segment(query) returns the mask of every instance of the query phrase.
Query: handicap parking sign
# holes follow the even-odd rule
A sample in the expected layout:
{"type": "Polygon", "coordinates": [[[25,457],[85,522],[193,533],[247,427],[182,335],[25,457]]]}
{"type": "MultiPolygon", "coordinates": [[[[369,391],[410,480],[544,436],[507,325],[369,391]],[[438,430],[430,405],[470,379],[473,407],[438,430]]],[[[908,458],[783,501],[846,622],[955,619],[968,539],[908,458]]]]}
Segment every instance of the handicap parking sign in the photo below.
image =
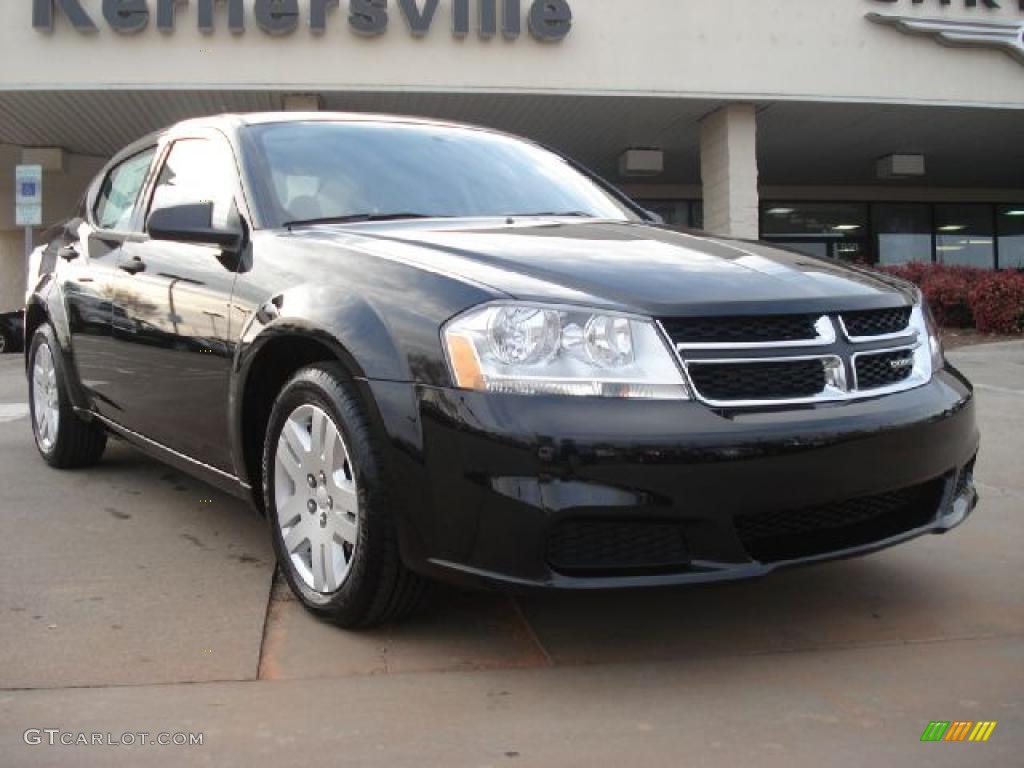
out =
{"type": "Polygon", "coordinates": [[[29,227],[40,226],[42,222],[42,167],[38,165],[18,165],[16,169],[16,197],[15,201],[16,211],[16,226],[23,227],[29,227]]]}

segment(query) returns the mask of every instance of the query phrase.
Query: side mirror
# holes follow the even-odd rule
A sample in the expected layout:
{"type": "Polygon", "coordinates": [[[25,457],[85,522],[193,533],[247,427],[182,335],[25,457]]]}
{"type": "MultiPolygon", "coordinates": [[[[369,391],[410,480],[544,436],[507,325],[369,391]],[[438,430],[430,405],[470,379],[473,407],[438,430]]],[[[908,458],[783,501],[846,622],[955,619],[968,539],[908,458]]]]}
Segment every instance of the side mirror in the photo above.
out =
{"type": "Polygon", "coordinates": [[[238,220],[226,227],[216,227],[212,225],[213,202],[203,202],[168,206],[155,210],[150,214],[147,224],[147,231],[152,239],[219,246],[226,250],[237,251],[242,247],[244,236],[243,227],[238,220]]]}

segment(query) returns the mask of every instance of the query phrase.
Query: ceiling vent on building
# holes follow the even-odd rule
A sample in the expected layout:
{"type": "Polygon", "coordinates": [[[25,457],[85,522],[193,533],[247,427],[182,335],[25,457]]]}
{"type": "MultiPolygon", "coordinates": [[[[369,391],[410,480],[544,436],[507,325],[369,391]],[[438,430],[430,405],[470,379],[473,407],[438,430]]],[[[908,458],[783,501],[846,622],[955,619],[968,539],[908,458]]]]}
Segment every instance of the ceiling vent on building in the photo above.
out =
{"type": "Polygon", "coordinates": [[[21,154],[21,163],[27,165],[40,165],[44,172],[52,172],[63,173],[65,169],[65,154],[62,148],[56,147],[47,147],[45,148],[23,148],[21,154]]]}
{"type": "Polygon", "coordinates": [[[893,154],[879,159],[877,163],[877,174],[880,179],[898,179],[924,176],[926,167],[925,156],[920,154],[893,154]]]}
{"type": "Polygon", "coordinates": [[[634,148],[626,150],[619,158],[619,171],[622,176],[655,176],[661,174],[664,170],[664,152],[659,149],[649,149],[634,148]]]}
{"type": "Polygon", "coordinates": [[[315,94],[285,94],[283,98],[283,105],[284,111],[291,112],[314,112],[321,110],[321,99],[319,95],[315,94]]]}

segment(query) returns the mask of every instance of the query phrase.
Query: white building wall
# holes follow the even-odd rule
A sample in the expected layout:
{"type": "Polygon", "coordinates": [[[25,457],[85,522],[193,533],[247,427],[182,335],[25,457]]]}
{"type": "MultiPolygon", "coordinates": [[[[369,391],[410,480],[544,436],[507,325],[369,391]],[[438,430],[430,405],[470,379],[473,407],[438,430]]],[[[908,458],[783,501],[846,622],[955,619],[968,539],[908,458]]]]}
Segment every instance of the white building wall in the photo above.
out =
{"type": "MultiPolygon", "coordinates": [[[[1024,122],[1024,69],[1021,58],[996,49],[949,48],[926,36],[910,36],[868,20],[870,12],[959,20],[1024,22],[1018,0],[1003,0],[997,9],[960,0],[805,0],[569,0],[574,12],[572,33],[560,44],[539,43],[524,30],[517,40],[452,37],[451,0],[442,0],[430,31],[421,38],[410,34],[394,0],[388,2],[390,21],[386,34],[368,39],[352,33],[348,23],[348,0],[329,12],[326,33],[317,36],[308,29],[310,0],[298,0],[301,21],[295,33],[273,38],[256,27],[252,0],[244,0],[247,32],[239,36],[229,32],[221,2],[213,35],[198,31],[198,0],[178,5],[176,29],[170,35],[156,30],[155,0],[147,2],[153,15],[147,28],[135,35],[115,34],[103,19],[102,0],[79,0],[99,27],[97,34],[79,34],[59,13],[52,33],[32,29],[32,1],[0,2],[0,91],[87,89],[242,89],[305,92],[355,90],[526,93],[635,94],[748,103],[785,100],[960,105],[1019,110],[1024,122]]],[[[717,231],[756,236],[756,180],[747,161],[735,165],[727,158],[707,171],[710,220],[725,216],[717,231]]],[[[20,148],[0,146],[0,312],[21,299],[22,235],[13,227],[13,169],[20,157],[20,148]]],[[[64,174],[44,176],[45,222],[50,224],[67,214],[103,160],[70,156],[64,174]]],[[[851,199],[854,191],[841,189],[813,192],[809,189],[761,190],[773,197],[851,199]]],[[[1018,192],[948,191],[949,199],[1020,200],[1018,192]]],[[[937,199],[944,191],[886,188],[884,198],[937,199]]],[[[45,113],[0,115],[14,125],[31,125],[48,117],[45,113]]],[[[754,153],[754,138],[733,141],[738,152],[754,153]]],[[[524,18],[532,0],[522,0],[524,18]]]]}
{"type": "Polygon", "coordinates": [[[1024,107],[1021,62],[998,50],[950,49],[927,37],[909,36],[865,18],[873,12],[957,19],[1023,21],[1017,0],[1003,0],[998,10],[981,3],[970,9],[964,1],[856,0],[569,0],[574,13],[572,33],[560,44],[535,42],[524,30],[517,41],[452,37],[451,0],[442,0],[430,31],[419,39],[409,33],[394,0],[388,3],[390,22],[385,35],[363,38],[349,30],[347,0],[329,13],[326,34],[314,35],[308,28],[309,0],[299,0],[300,24],[294,33],[276,38],[256,28],[252,0],[245,0],[246,33],[231,35],[223,9],[217,13],[217,32],[206,36],[197,29],[197,1],[180,8],[174,33],[159,33],[152,17],[147,28],[134,36],[114,33],[103,19],[102,0],[79,0],[100,28],[95,35],[80,35],[61,17],[50,34],[32,29],[30,1],[0,4],[0,44],[5,65],[0,70],[0,89],[143,87],[283,88],[301,90],[416,90],[529,92],[636,93],[749,100],[776,99],[863,101],[1024,107]]]}
{"type": "MultiPolygon", "coordinates": [[[[24,304],[25,283],[24,232],[15,227],[14,210],[14,167],[21,162],[21,147],[0,144],[0,312],[10,312],[24,304]]],[[[105,159],[69,154],[65,154],[64,172],[44,172],[43,183],[43,227],[50,226],[70,216],[74,211],[86,186],[104,164],[105,159]]],[[[37,229],[37,239],[43,229],[37,229]]]]}

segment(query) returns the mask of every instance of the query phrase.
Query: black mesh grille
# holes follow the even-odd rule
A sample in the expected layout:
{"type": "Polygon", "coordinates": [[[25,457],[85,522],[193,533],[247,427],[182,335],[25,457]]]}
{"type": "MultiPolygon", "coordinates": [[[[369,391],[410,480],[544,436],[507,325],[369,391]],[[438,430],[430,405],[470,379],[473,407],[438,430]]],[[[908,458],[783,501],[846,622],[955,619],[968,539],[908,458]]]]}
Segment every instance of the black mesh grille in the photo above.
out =
{"type": "Polygon", "coordinates": [[[900,383],[910,377],[913,371],[913,352],[908,349],[871,355],[863,355],[856,358],[857,386],[859,390],[866,390],[884,387],[900,383]]]}
{"type": "Polygon", "coordinates": [[[625,572],[678,571],[689,563],[689,554],[681,527],[677,524],[638,521],[632,522],[589,520],[575,520],[561,523],[553,530],[548,542],[548,562],[556,572],[571,573],[611,574],[625,572]]]}
{"type": "Polygon", "coordinates": [[[820,360],[802,360],[795,361],[744,363],[716,363],[700,364],[694,363],[689,366],[689,373],[696,389],[703,397],[713,400],[766,400],[810,397],[823,392],[826,383],[824,362],[820,360]]]}
{"type": "Polygon", "coordinates": [[[910,321],[911,307],[843,313],[842,317],[844,325],[849,335],[855,337],[870,337],[898,333],[907,329],[910,321]]]}
{"type": "Polygon", "coordinates": [[[771,562],[811,556],[870,544],[927,524],[936,516],[945,485],[944,478],[930,483],[889,493],[793,511],[737,516],[734,521],[740,540],[751,557],[762,562],[771,562]]]}
{"type": "Polygon", "coordinates": [[[818,336],[815,327],[818,315],[788,315],[781,316],[678,318],[663,320],[662,324],[674,344],[714,343],[749,343],[812,340],[818,336]]]}

